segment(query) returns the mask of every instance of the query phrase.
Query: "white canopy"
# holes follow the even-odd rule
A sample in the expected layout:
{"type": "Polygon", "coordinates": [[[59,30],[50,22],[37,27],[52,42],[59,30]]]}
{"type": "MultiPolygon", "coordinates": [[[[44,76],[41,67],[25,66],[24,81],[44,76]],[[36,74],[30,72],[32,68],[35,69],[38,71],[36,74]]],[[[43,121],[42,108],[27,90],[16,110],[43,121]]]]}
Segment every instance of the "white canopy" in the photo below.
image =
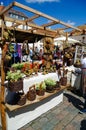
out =
{"type": "MultiPolygon", "coordinates": [[[[62,45],[65,40],[66,42],[66,37],[65,36],[61,36],[61,37],[56,38],[55,37],[54,42],[56,46],[57,44],[62,43],[62,45]]],[[[74,44],[75,43],[80,43],[80,41],[73,39],[68,37],[68,39],[67,37],[68,43],[74,44]]]]}

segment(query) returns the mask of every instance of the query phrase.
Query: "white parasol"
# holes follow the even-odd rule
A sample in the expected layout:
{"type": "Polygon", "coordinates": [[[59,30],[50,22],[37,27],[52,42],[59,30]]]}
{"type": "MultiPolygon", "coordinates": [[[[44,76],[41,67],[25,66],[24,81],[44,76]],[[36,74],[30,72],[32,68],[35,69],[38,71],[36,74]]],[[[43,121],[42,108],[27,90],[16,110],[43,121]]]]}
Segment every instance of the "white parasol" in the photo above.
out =
{"type": "Polygon", "coordinates": [[[54,44],[56,45],[61,43],[62,44],[67,40],[69,44],[70,43],[72,44],[79,43],[81,42],[79,41],[68,37],[66,40],[66,37],[64,36],[59,37],[54,39],[54,44]]]}

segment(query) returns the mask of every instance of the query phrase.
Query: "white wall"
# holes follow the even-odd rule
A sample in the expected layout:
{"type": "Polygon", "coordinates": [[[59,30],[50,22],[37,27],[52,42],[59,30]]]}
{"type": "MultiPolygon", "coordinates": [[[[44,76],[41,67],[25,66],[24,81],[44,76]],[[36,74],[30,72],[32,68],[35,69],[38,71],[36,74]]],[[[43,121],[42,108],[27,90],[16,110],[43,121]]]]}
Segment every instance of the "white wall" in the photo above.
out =
{"type": "Polygon", "coordinates": [[[78,36],[71,36],[71,38],[72,38],[79,41],[83,42],[83,37],[85,37],[84,42],[85,44],[86,42],[86,35],[82,35],[78,36]]]}

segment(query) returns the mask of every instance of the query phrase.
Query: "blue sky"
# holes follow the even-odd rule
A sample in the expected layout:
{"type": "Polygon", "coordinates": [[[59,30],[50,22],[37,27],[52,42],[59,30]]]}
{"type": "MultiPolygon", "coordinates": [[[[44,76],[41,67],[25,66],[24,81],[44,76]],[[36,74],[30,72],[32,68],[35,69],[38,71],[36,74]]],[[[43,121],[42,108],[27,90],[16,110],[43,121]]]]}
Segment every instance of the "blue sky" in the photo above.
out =
{"type": "MultiPolygon", "coordinates": [[[[78,26],[81,25],[86,24],[86,0],[15,0],[20,3],[28,6],[32,8],[42,12],[43,13],[45,13],[53,17],[65,22],[70,24],[74,26],[78,26]]],[[[8,5],[12,2],[14,1],[12,0],[0,0],[1,1],[5,4],[3,5],[8,5]]]]}

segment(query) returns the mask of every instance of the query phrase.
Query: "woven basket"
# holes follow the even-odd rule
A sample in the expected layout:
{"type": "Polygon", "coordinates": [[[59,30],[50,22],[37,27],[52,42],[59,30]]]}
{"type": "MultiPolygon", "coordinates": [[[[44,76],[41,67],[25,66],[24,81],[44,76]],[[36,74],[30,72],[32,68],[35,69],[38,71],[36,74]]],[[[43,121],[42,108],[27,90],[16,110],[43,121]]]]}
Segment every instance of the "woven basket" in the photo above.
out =
{"type": "Polygon", "coordinates": [[[67,77],[61,77],[60,82],[62,86],[66,86],[67,84],[67,77]]]}
{"type": "Polygon", "coordinates": [[[61,82],[57,81],[55,86],[54,87],[55,90],[59,90],[60,88],[60,83],[61,82]]]}
{"type": "Polygon", "coordinates": [[[21,106],[25,104],[26,102],[26,95],[22,92],[16,92],[15,94],[14,92],[11,99],[7,101],[8,104],[13,105],[20,105],[21,106]]]}
{"type": "Polygon", "coordinates": [[[51,93],[53,93],[55,91],[54,86],[48,86],[47,84],[46,88],[46,92],[51,93]]]}
{"type": "Polygon", "coordinates": [[[36,90],[36,94],[40,96],[43,96],[45,94],[45,90],[36,90]]]}
{"type": "Polygon", "coordinates": [[[35,85],[34,85],[30,87],[28,92],[27,93],[27,99],[31,101],[35,100],[36,98],[36,92],[35,85]]]}
{"type": "Polygon", "coordinates": [[[14,82],[10,82],[9,80],[8,85],[8,87],[7,87],[10,91],[15,92],[17,92],[23,90],[23,80],[21,78],[21,80],[14,82]]]}
{"type": "Polygon", "coordinates": [[[17,104],[21,106],[25,104],[26,102],[26,95],[23,93],[19,93],[19,99],[17,103],[17,104]]]}

